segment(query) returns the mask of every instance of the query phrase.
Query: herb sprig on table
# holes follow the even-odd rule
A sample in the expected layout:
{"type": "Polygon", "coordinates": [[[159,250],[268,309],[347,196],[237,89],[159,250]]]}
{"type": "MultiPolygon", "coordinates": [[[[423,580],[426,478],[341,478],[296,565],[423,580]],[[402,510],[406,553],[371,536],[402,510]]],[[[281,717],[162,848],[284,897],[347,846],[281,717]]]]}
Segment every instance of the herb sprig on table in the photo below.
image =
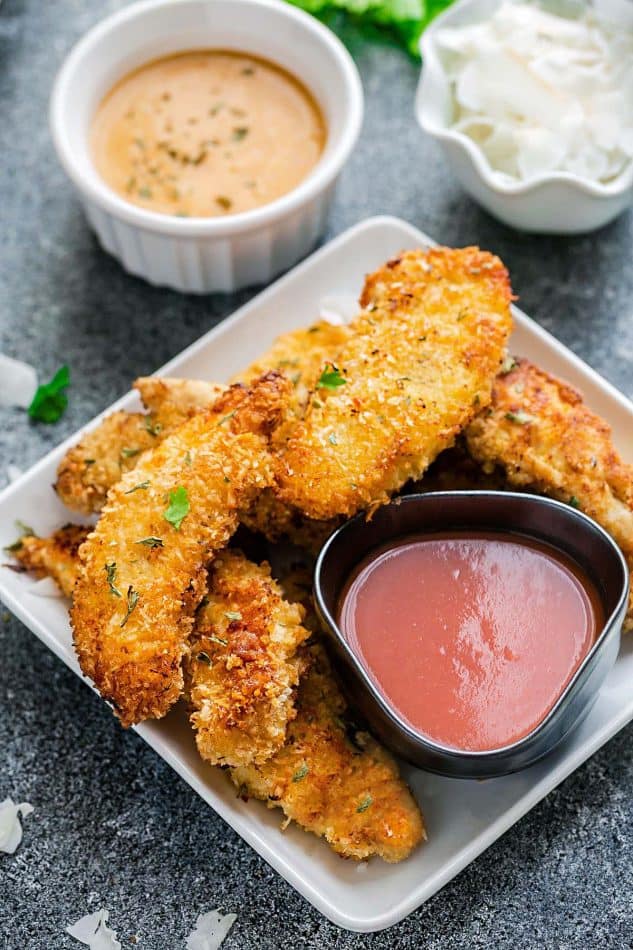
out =
{"type": "Polygon", "coordinates": [[[55,374],[50,382],[38,386],[32,401],[28,408],[28,414],[34,420],[50,424],[58,421],[66,409],[69,402],[65,391],[70,384],[70,374],[68,366],[64,365],[55,374]]]}

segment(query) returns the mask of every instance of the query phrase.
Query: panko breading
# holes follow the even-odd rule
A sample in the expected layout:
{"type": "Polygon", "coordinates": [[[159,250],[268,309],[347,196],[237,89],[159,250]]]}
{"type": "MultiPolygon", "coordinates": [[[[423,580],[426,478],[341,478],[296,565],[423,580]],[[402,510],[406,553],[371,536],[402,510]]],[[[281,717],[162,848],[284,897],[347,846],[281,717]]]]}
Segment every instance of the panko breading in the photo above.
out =
{"type": "MultiPolygon", "coordinates": [[[[294,391],[289,410],[296,415],[301,413],[318,378],[326,361],[336,359],[339,350],[350,338],[350,328],[345,325],[334,325],[324,320],[320,320],[308,327],[295,330],[279,336],[268,350],[241,373],[236,374],[234,381],[249,382],[270,370],[277,370],[287,376],[293,384],[294,391]]],[[[283,428],[274,436],[278,442],[282,437],[283,428]]]]}
{"type": "MultiPolygon", "coordinates": [[[[510,485],[543,493],[579,508],[602,526],[620,546],[629,564],[633,569],[633,466],[623,462],[613,444],[609,425],[586,406],[580,394],[568,384],[557,379],[522,358],[517,361],[509,372],[498,377],[493,388],[493,401],[488,410],[477,417],[466,431],[467,447],[473,458],[489,470],[501,465],[510,485]]],[[[633,628],[633,594],[630,599],[627,629],[633,628]]]]}
{"type": "Polygon", "coordinates": [[[276,497],[272,489],[267,489],[256,498],[250,510],[240,512],[240,521],[252,531],[263,534],[269,542],[276,543],[285,540],[314,554],[318,552],[328,537],[340,525],[341,519],[331,519],[327,521],[319,521],[308,518],[292,506],[286,504],[276,497]]]}
{"type": "Polygon", "coordinates": [[[60,498],[69,508],[87,514],[100,511],[105,502],[108,490],[128,471],[135,467],[142,453],[154,447],[195,412],[210,407],[226,387],[194,380],[146,378],[137,379],[135,386],[150,414],[117,411],[108,416],[94,429],[86,434],[77,445],[69,450],[59,465],[55,487],[60,498]]]}
{"type": "Polygon", "coordinates": [[[405,488],[406,493],[442,491],[503,490],[509,487],[505,476],[500,467],[488,472],[467,453],[461,439],[454,447],[441,453],[425,473],[422,479],[413,483],[405,488]]]}
{"type": "Polygon", "coordinates": [[[78,576],[80,565],[78,550],[92,529],[87,526],[67,524],[48,537],[42,538],[25,534],[11,549],[11,553],[24,569],[33,573],[38,577],[51,577],[66,597],[71,597],[78,576]]]}
{"type": "Polygon", "coordinates": [[[135,470],[126,474],[110,491],[99,522],[80,551],[82,569],[75,589],[71,614],[75,644],[83,672],[92,679],[103,696],[112,702],[124,725],[164,715],[181,694],[183,686],[182,665],[196,609],[206,590],[206,567],[213,554],[225,546],[238,524],[238,509],[248,505],[257,492],[270,484],[273,476],[268,444],[269,433],[280,420],[289,387],[288,381],[273,372],[247,388],[236,386],[227,391],[209,411],[198,413],[140,459],[135,470]],[[180,503],[167,520],[177,498],[180,503]]]}
{"type": "Polygon", "coordinates": [[[427,252],[410,251],[368,276],[360,302],[365,309],[350,325],[350,336],[309,399],[304,418],[294,426],[285,444],[279,448],[278,498],[316,520],[326,520],[339,515],[351,516],[358,511],[384,502],[409,479],[419,478],[440,451],[450,446],[459,432],[489,400],[493,380],[501,365],[511,325],[510,303],[512,296],[507,271],[499,259],[476,248],[457,250],[437,248],[427,252]]]}
{"type": "Polygon", "coordinates": [[[281,808],[287,819],[295,821],[307,831],[324,838],[339,855],[360,860],[376,855],[391,863],[404,860],[426,836],[422,815],[408,788],[400,776],[394,758],[367,733],[358,731],[348,719],[347,705],[339,689],[322,645],[314,644],[305,650],[311,667],[301,680],[297,696],[297,717],[289,723],[287,743],[263,764],[231,768],[230,774],[241,795],[261,799],[271,807],[281,808]]]}
{"type": "Polygon", "coordinates": [[[310,634],[302,625],[304,608],[284,600],[278,584],[272,579],[268,564],[255,565],[237,550],[227,550],[216,557],[209,570],[208,593],[196,616],[188,660],[185,667],[186,688],[197,746],[202,758],[213,764],[238,766],[261,762],[270,757],[284,743],[288,721],[295,716],[294,697],[302,665],[296,649],[310,634]]]}

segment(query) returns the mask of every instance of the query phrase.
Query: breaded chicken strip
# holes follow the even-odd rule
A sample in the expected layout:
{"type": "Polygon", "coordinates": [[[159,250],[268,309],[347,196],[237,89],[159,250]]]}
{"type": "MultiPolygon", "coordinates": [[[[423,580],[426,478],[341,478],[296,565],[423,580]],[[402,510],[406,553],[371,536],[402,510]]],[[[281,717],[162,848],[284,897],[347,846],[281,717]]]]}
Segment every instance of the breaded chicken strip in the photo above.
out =
{"type": "Polygon", "coordinates": [[[86,539],[92,528],[80,525],[67,524],[45,539],[30,535],[24,535],[11,548],[11,554],[25,570],[32,572],[38,577],[51,577],[57,584],[65,596],[71,597],[80,567],[78,552],[81,545],[86,539]]]}
{"type": "Polygon", "coordinates": [[[507,271],[499,259],[474,247],[458,250],[437,248],[427,252],[413,251],[404,253],[368,277],[360,301],[365,310],[350,326],[352,335],[317,382],[304,416],[279,450],[278,498],[316,520],[325,520],[382,504],[410,478],[419,478],[440,451],[450,446],[459,432],[489,400],[493,380],[501,365],[511,325],[510,304],[512,297],[507,271]]]}
{"type": "Polygon", "coordinates": [[[78,444],[69,450],[59,465],[55,488],[62,501],[70,508],[86,514],[100,511],[105,502],[108,489],[119,480],[124,473],[134,468],[143,452],[149,450],[197,411],[211,406],[226,387],[194,380],[147,378],[138,379],[134,385],[139,392],[145,406],[150,410],[149,414],[118,411],[105,418],[96,428],[86,434],[78,444]]]}
{"type": "Polygon", "coordinates": [[[403,492],[407,494],[421,492],[444,491],[503,490],[510,487],[502,470],[498,467],[488,472],[466,452],[462,439],[460,438],[455,446],[441,453],[425,473],[422,479],[407,485],[403,492]]]}
{"type": "Polygon", "coordinates": [[[165,714],[183,691],[182,660],[187,650],[194,612],[206,591],[206,567],[215,552],[223,548],[237,527],[239,510],[272,481],[272,467],[268,447],[269,433],[280,420],[290,384],[273,372],[247,388],[235,386],[223,394],[211,410],[197,414],[140,459],[135,470],[128,473],[112,488],[97,527],[81,548],[82,571],[75,587],[71,616],[75,644],[83,672],[92,679],[103,696],[112,702],[124,726],[165,714]]]}
{"type": "Polygon", "coordinates": [[[200,755],[210,763],[235,766],[263,762],[284,743],[288,721],[295,716],[295,692],[302,666],[296,649],[310,634],[302,625],[304,609],[283,599],[279,585],[272,579],[268,564],[255,565],[238,550],[228,550],[216,556],[209,571],[208,592],[197,614],[185,673],[191,718],[200,755]]]}
{"type": "MultiPolygon", "coordinates": [[[[326,361],[336,359],[339,350],[350,338],[350,328],[345,325],[334,325],[322,319],[308,327],[295,330],[279,336],[268,350],[241,373],[236,374],[234,381],[249,382],[270,370],[277,370],[287,376],[294,385],[294,397],[291,401],[290,409],[296,414],[301,414],[311,392],[314,387],[326,361]]],[[[276,435],[277,442],[283,437],[281,429],[276,435]]]]}
{"type": "Polygon", "coordinates": [[[358,731],[348,717],[347,705],[337,685],[323,647],[314,644],[305,650],[311,667],[301,681],[297,697],[297,717],[289,723],[287,743],[271,758],[262,764],[231,768],[230,774],[241,795],[261,799],[271,807],[281,808],[289,821],[294,820],[306,830],[325,839],[338,854],[360,860],[378,855],[388,862],[402,861],[426,836],[422,816],[393,759],[368,733],[358,731]]]}
{"type": "MultiPolygon", "coordinates": [[[[579,508],[599,523],[620,546],[629,564],[633,569],[633,466],[623,462],[613,444],[609,425],[586,406],[580,394],[568,384],[539,369],[527,360],[520,359],[507,374],[498,376],[493,389],[493,400],[489,409],[478,416],[466,431],[467,447],[473,458],[489,470],[501,465],[510,485],[543,493],[579,508]]],[[[626,623],[628,630],[633,626],[633,594],[626,623]]]]}

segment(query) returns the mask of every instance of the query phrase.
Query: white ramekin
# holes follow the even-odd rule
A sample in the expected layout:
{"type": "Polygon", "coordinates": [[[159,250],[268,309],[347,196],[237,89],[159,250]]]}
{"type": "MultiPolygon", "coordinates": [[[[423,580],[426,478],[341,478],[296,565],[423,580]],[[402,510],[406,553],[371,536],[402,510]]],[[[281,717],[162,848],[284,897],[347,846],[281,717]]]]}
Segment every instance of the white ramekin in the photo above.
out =
{"type": "MultiPolygon", "coordinates": [[[[435,19],[423,35],[421,45],[423,68],[417,94],[416,113],[421,128],[439,142],[455,175],[467,192],[496,218],[517,229],[534,232],[568,234],[592,231],[606,224],[630,206],[633,196],[633,162],[616,178],[607,184],[597,183],[569,173],[557,172],[537,177],[527,182],[507,183],[494,173],[482,152],[469,137],[450,128],[453,105],[450,85],[439,54],[436,39],[438,30],[456,27],[487,19],[500,4],[502,0],[461,0],[435,19]]],[[[633,4],[628,0],[594,0],[593,10],[612,22],[615,18],[629,29],[633,29],[633,4]]]]}
{"type": "Polygon", "coordinates": [[[187,292],[233,291],[244,286],[266,282],[307,254],[323,231],[334,185],[357,139],[362,122],[363,100],[361,83],[354,62],[338,39],[314,18],[279,0],[148,0],[128,6],[99,23],[82,38],[67,57],[57,77],[51,97],[50,122],[54,143],[61,163],[77,189],[89,221],[103,247],[121,261],[126,270],[155,284],[187,292]],[[277,63],[301,79],[317,99],[327,122],[328,138],[324,153],[314,170],[297,188],[274,202],[248,212],[217,218],[182,218],[151,212],[127,202],[110,189],[96,172],[89,154],[88,137],[91,120],[101,99],[118,79],[145,62],[178,51],[203,48],[233,49],[252,53],[277,63]]]}

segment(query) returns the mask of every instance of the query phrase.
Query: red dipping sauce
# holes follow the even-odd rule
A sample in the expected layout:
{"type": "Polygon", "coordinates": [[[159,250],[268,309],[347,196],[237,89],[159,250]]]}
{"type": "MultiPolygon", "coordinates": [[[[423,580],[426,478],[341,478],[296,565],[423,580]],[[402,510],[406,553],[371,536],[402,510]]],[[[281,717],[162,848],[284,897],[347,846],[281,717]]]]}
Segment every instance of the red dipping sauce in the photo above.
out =
{"type": "Polygon", "coordinates": [[[339,628],[383,696],[411,727],[442,745],[466,751],[496,750],[526,736],[549,712],[590,649],[605,620],[596,588],[579,566],[560,550],[519,535],[481,532],[453,532],[412,537],[387,548],[378,549],[362,562],[349,580],[339,602],[339,628]]]}

